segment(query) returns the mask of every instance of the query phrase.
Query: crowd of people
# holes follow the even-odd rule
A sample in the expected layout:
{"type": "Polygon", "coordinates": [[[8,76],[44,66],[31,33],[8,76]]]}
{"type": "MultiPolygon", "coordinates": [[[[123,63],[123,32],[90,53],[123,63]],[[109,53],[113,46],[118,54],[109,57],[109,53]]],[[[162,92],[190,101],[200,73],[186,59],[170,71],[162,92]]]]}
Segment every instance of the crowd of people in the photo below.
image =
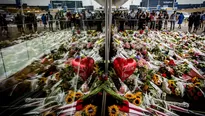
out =
{"type": "MultiPolygon", "coordinates": [[[[175,30],[175,26],[176,22],[178,25],[178,29],[182,29],[182,23],[185,21],[183,20],[190,22],[188,23],[189,31],[190,32],[196,33],[199,28],[204,28],[205,19],[205,15],[204,12],[198,12],[192,13],[186,20],[185,18],[183,14],[184,13],[176,13],[176,11],[169,15],[167,12],[168,11],[154,12],[154,11],[150,13],[148,12],[143,12],[140,10],[139,9],[136,13],[133,9],[130,13],[122,12],[114,12],[113,19],[114,20],[118,20],[120,25],[119,28],[119,30],[124,30],[124,25],[129,25],[130,29],[133,29],[144,30],[146,27],[152,30],[162,30],[163,28],[166,30],[168,30],[168,23],[170,23],[170,30],[175,30]],[[192,30],[193,28],[193,32],[192,30]],[[135,27],[137,28],[134,28],[135,27]]],[[[204,30],[205,32],[205,29],[204,30]]]]}
{"type": "MultiPolygon", "coordinates": [[[[115,26],[119,27],[119,31],[121,31],[125,30],[125,26],[129,27],[130,29],[137,30],[151,29],[152,30],[161,30],[163,29],[168,30],[168,25],[170,22],[170,30],[175,30],[175,26],[176,22],[178,25],[178,29],[181,29],[183,21],[188,21],[188,31],[191,32],[196,33],[199,28],[203,28],[205,32],[205,13],[203,12],[199,12],[191,13],[191,14],[186,20],[183,13],[178,13],[177,14],[175,10],[172,14],[168,14],[167,11],[163,11],[157,12],[152,11],[151,13],[147,12],[144,12],[140,9],[136,11],[134,10],[129,11],[131,12],[123,11],[114,11],[112,15],[112,24],[115,26]]],[[[46,29],[48,24],[48,26],[50,31],[54,30],[53,26],[54,24],[57,30],[61,29],[62,30],[74,26],[81,29],[86,26],[88,30],[93,28],[91,27],[97,27],[96,31],[101,31],[105,21],[105,14],[103,10],[92,13],[88,10],[84,10],[86,11],[71,13],[70,11],[64,12],[60,11],[53,15],[49,12],[45,14],[42,14],[41,20],[40,22],[44,25],[44,29],[46,29]]],[[[15,18],[15,23],[17,26],[19,32],[23,34],[25,33],[25,29],[29,31],[29,33],[37,32],[37,22],[38,24],[37,18],[34,13],[27,13],[23,15],[20,13],[18,13],[15,18]]],[[[1,33],[3,33],[8,36],[8,30],[7,21],[5,20],[6,16],[0,14],[0,28],[1,33]]]]}

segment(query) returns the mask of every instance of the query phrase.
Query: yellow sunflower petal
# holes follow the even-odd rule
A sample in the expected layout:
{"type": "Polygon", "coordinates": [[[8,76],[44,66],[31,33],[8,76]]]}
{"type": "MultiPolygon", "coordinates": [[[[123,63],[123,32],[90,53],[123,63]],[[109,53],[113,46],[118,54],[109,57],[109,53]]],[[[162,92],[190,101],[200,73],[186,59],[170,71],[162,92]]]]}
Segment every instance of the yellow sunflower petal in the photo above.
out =
{"type": "Polygon", "coordinates": [[[76,92],[75,94],[75,98],[79,99],[80,98],[84,95],[80,92],[76,92]]]}
{"type": "Polygon", "coordinates": [[[97,107],[91,104],[90,104],[86,106],[85,109],[85,114],[88,116],[95,116],[97,111],[97,107]]]}
{"type": "Polygon", "coordinates": [[[73,103],[74,101],[73,97],[69,95],[67,95],[65,99],[66,103],[69,104],[73,103]]]}
{"type": "Polygon", "coordinates": [[[131,94],[126,94],[125,97],[126,98],[129,100],[135,99],[135,95],[131,94]]]}
{"type": "Polygon", "coordinates": [[[140,98],[135,98],[137,99],[133,100],[133,104],[136,104],[134,105],[139,106],[141,103],[142,102],[140,98]]]}
{"type": "Polygon", "coordinates": [[[110,106],[108,108],[109,116],[118,116],[119,114],[119,108],[115,105],[110,106]]]}

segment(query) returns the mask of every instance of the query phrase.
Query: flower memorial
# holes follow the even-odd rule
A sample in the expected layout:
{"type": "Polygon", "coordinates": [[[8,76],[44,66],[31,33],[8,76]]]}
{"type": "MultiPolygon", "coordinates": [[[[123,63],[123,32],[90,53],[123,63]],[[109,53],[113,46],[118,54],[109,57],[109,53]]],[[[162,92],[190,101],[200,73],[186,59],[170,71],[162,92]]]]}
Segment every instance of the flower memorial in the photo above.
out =
{"type": "MultiPolygon", "coordinates": [[[[66,41],[62,42],[60,47],[43,56],[26,67],[21,71],[15,74],[9,79],[4,82],[0,89],[3,90],[5,95],[17,96],[26,95],[30,92],[44,92],[38,97],[25,97],[24,102],[20,105],[20,109],[30,109],[23,112],[23,115],[64,116],[101,116],[102,103],[106,103],[104,111],[106,116],[138,116],[153,115],[168,116],[191,115],[202,115],[193,110],[193,102],[197,103],[205,101],[205,69],[205,53],[205,38],[193,34],[178,32],[165,32],[151,31],[146,33],[142,32],[128,30],[123,32],[113,33],[111,42],[110,53],[109,70],[108,74],[104,71],[105,49],[105,34],[91,30],[81,32],[73,30],[71,38],[66,41]],[[9,86],[13,86],[7,90],[4,89],[9,86]],[[101,100],[106,96],[106,102],[101,100]],[[16,86],[11,85],[16,83],[16,86]]],[[[3,114],[8,109],[4,109],[3,114]]]]}

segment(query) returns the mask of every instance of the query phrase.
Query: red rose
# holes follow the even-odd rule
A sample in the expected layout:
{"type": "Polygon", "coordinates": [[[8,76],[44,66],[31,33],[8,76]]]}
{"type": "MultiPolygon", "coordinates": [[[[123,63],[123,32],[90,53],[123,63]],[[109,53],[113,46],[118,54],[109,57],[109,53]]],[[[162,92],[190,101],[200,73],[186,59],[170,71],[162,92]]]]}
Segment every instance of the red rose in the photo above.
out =
{"type": "Polygon", "coordinates": [[[174,66],[176,66],[175,62],[173,61],[175,60],[170,60],[169,63],[169,65],[174,66]]]}
{"type": "Polygon", "coordinates": [[[200,92],[197,92],[198,97],[199,96],[202,96],[202,92],[198,91],[200,92]]]}
{"type": "Polygon", "coordinates": [[[167,75],[165,73],[163,74],[161,75],[166,78],[167,75]]]}
{"type": "Polygon", "coordinates": [[[140,34],[143,34],[144,30],[140,30],[140,34]]]}

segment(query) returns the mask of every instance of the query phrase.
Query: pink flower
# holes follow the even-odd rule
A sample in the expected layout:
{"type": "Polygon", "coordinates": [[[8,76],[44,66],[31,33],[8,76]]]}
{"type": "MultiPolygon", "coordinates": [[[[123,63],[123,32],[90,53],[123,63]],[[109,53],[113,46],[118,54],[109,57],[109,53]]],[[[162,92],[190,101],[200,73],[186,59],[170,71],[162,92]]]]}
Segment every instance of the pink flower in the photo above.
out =
{"type": "Polygon", "coordinates": [[[93,42],[90,42],[87,44],[87,48],[91,48],[93,46],[92,43],[93,42]]]}
{"type": "Polygon", "coordinates": [[[125,48],[128,48],[129,50],[130,46],[129,42],[126,42],[125,44],[125,48]]]}
{"type": "Polygon", "coordinates": [[[193,55],[198,56],[201,54],[197,52],[193,55]]]}
{"type": "Polygon", "coordinates": [[[119,92],[121,93],[125,93],[125,87],[123,86],[121,86],[119,92]]]}
{"type": "Polygon", "coordinates": [[[135,47],[135,44],[131,44],[131,46],[134,50],[135,47]]]}
{"type": "Polygon", "coordinates": [[[145,59],[141,58],[138,62],[138,66],[141,67],[148,67],[147,61],[145,59]]]}

